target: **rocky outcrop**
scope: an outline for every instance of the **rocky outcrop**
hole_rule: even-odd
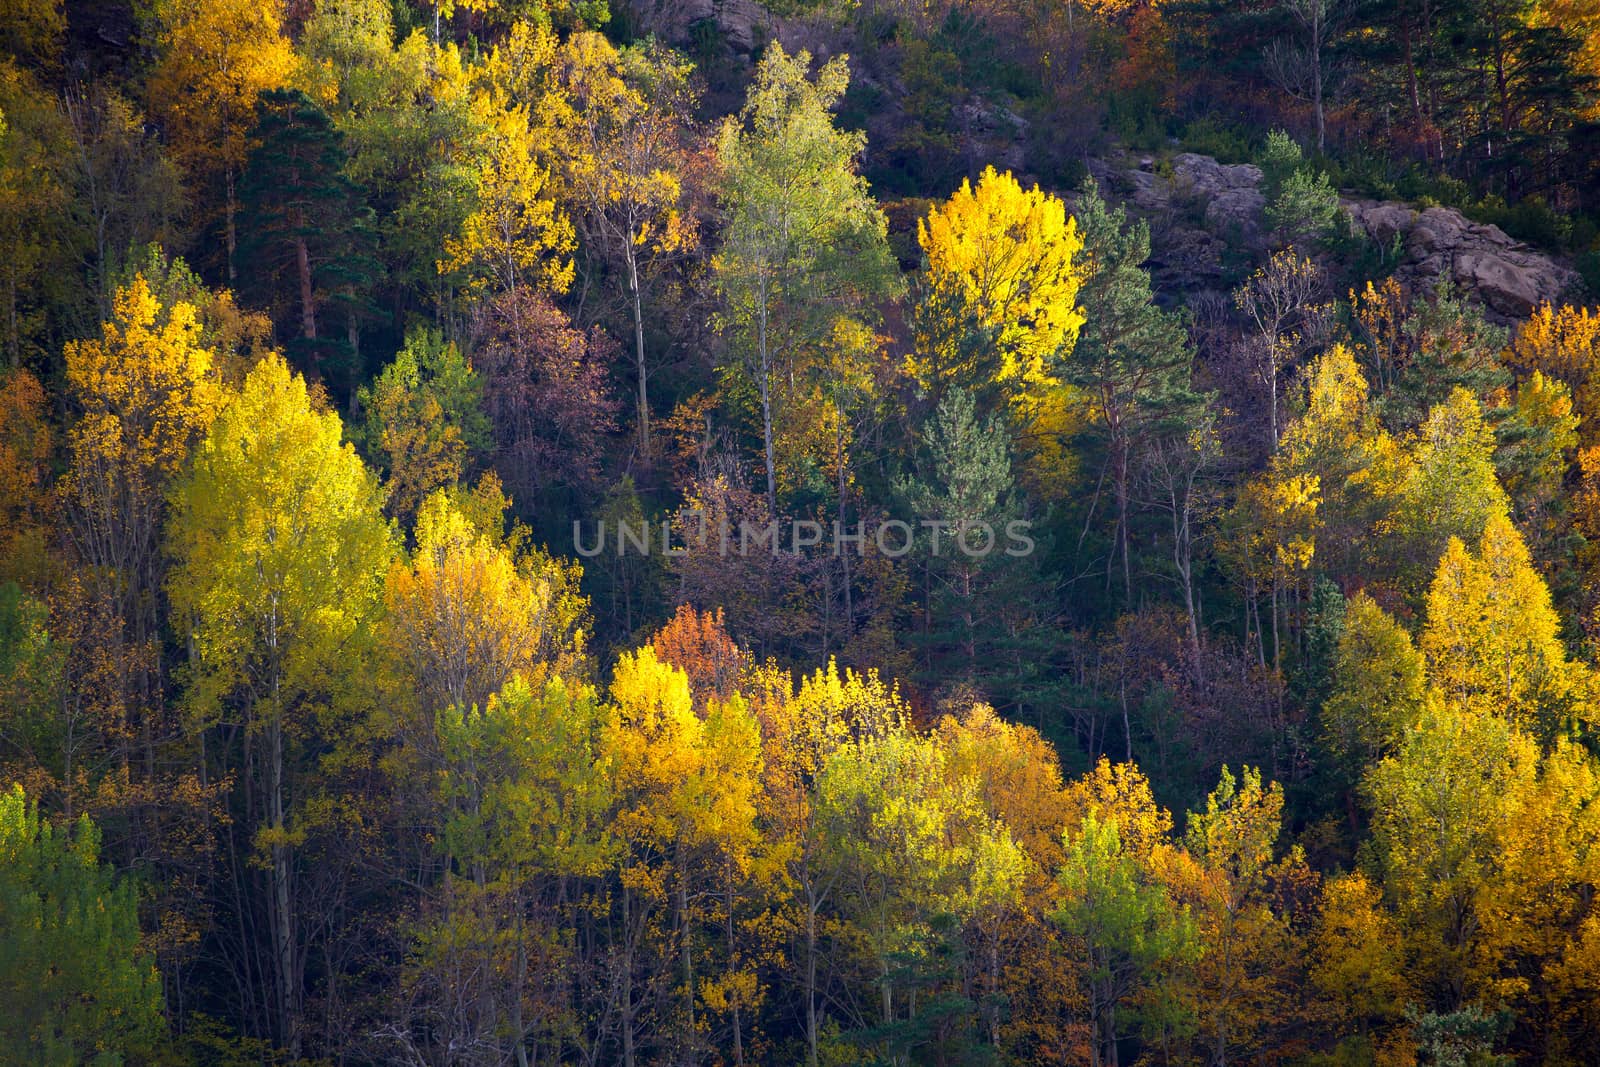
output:
[[[633,16],[642,30],[665,40],[681,44],[690,40],[692,27],[698,22],[711,21],[735,53],[748,53],[759,37],[771,37],[778,22],[773,16],[753,0],[631,0]]]
[[[1578,274],[1556,260],[1512,239],[1495,225],[1472,222],[1455,209],[1432,207],[1420,211],[1400,203],[1355,200],[1342,202],[1354,223],[1382,246],[1396,248],[1400,257],[1396,273],[1403,283],[1427,284],[1442,276],[1475,293],[1494,317],[1504,320],[1523,319],[1543,301],[1559,301],[1578,286]]]
[[[1181,292],[1226,288],[1229,270],[1242,257],[1260,256],[1268,244],[1263,218],[1265,205],[1260,168],[1247,164],[1224,164],[1206,156],[1184,152],[1159,165],[1150,157],[1116,165],[1096,161],[1089,168],[1108,196],[1125,200],[1131,212],[1148,220],[1152,230],[1151,269],[1160,288]],[[1477,297],[1491,318],[1505,323],[1525,317],[1543,301],[1558,301],[1572,294],[1580,280],[1569,266],[1508,236],[1496,226],[1474,222],[1452,208],[1432,207],[1420,210],[1394,201],[1341,200],[1355,228],[1398,256],[1394,274],[1408,287],[1429,287],[1442,275]]]

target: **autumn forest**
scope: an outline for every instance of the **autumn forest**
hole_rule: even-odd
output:
[[[1600,1064],[1600,2],[1557,0],[0,0],[0,1065],[280,1065],[1493,1067]]]

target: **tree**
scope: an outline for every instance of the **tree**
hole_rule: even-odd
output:
[[[918,240],[928,261],[918,304],[918,339],[908,368],[923,388],[939,399],[947,388],[983,389],[1001,387],[1007,399],[1022,403],[1033,392],[1051,388],[1085,321],[1076,301],[1086,272],[1080,258],[1085,243],[1063,202],[1036,187],[1025,191],[1010,173],[999,174],[989,166],[975,188],[969,182],[918,222]],[[962,335],[976,330],[986,340],[974,347]]]
[[[0,374],[0,468],[0,560],[0,581],[30,582],[42,578],[46,541],[54,511],[48,480],[53,435],[46,417],[46,396],[40,381],[27,370],[18,368]]]
[[[1007,444],[996,418],[980,421],[967,392],[948,391],[925,432],[930,460],[916,478],[903,480],[897,488],[924,531],[918,537],[925,577],[923,634],[929,671],[958,657],[968,680],[1011,678],[1006,696],[1016,697],[1016,681],[1027,676],[1018,637],[1044,609],[1025,554],[1035,546],[1018,517],[1023,513],[1012,485]]]
[[[475,198],[458,234],[447,238],[437,266],[441,276],[464,271],[472,287],[519,300],[521,286],[542,286],[554,293],[566,292],[574,273],[569,255],[575,242],[572,225],[550,197],[550,171],[538,162],[536,142],[528,103],[508,100],[503,89],[492,86],[473,95],[470,111],[482,134],[475,148]],[[506,47],[516,47],[516,37]]]
[[[696,969],[700,946],[699,901],[713,885],[718,872],[745,870],[756,842],[755,805],[763,760],[757,723],[742,697],[708,704],[704,717],[696,714],[685,673],[658,661],[653,647],[620,655],[612,684],[613,711],[603,734],[603,746],[612,761],[617,808],[612,827],[622,846],[619,920],[623,929],[619,967],[622,1063],[636,1063],[636,1032],[641,1005],[633,985],[641,938],[651,911],[662,907],[671,913],[669,943],[658,966],[675,972],[678,1009],[671,1016],[678,1034],[673,1042],[681,1062],[694,1062],[699,1052],[695,1023],[702,979]]]
[[[142,110],[114,89],[100,82],[63,94],[59,107],[69,135],[71,149],[59,163],[63,184],[72,191],[70,218],[74,232],[72,244],[82,262],[96,310],[102,319],[112,317],[117,280],[135,251],[152,244],[174,245],[187,207],[179,173],[148,126]]]
[[[1420,719],[1427,699],[1424,657],[1417,650],[1408,632],[1365,593],[1357,593],[1347,601],[1344,627],[1339,637],[1333,672],[1332,689],[1321,710],[1323,738],[1333,756],[1343,764],[1353,783],[1359,781],[1363,772],[1383,756],[1393,753]]]
[[[1288,0],[1282,6],[1292,18],[1292,26],[1298,29],[1300,41],[1292,45],[1281,38],[1274,39],[1262,56],[1268,76],[1286,93],[1311,104],[1315,122],[1317,151],[1322,154],[1326,149],[1326,94],[1334,80],[1335,66],[1331,53],[1337,45],[1348,12],[1341,0]]]
[[[696,103],[688,82],[690,64],[653,42],[616,51],[599,32],[583,32],[571,37],[557,54],[555,79],[560,91],[551,93],[566,195],[574,202],[582,235],[621,276],[633,325],[636,381],[636,419],[640,451],[647,459],[651,455],[649,381],[651,366],[646,347],[644,299],[652,280],[664,267],[694,251],[699,237],[683,180],[693,148],[687,118]]]
[[[19,61],[30,62],[51,70],[59,65],[66,23],[62,0],[21,0],[0,16],[0,54],[8,54]]]
[[[863,1039],[883,1048],[890,1060],[905,1063],[924,1032],[914,1025],[919,1011],[919,986],[939,982],[928,953],[945,922],[964,923],[976,913],[1017,898],[1025,881],[1026,857],[1003,824],[989,816],[977,802],[976,781],[946,774],[943,753],[933,739],[900,727],[841,746],[828,757],[816,786],[818,811],[830,864],[838,865],[841,907],[865,940],[877,993],[877,1019]]]
[[[0,1019],[0,1043],[20,1061],[42,1065],[114,1067],[153,1050],[164,1031],[160,977],[140,941],[136,887],[99,862],[100,833],[87,816],[80,816],[75,825],[54,827],[16,784],[0,796],[0,990],[8,1007]]]
[[[41,220],[57,217],[69,204],[69,190],[63,186],[57,172],[68,138],[49,94],[26,69],[0,59],[0,319],[0,344],[10,368],[41,359],[45,354],[47,311],[57,281],[52,272],[67,266],[66,251]]]
[[[1160,976],[1162,968],[1195,955],[1198,948],[1189,909],[1172,899],[1165,886],[1152,877],[1147,867],[1125,849],[1115,811],[1089,812],[1076,830],[1065,833],[1066,853],[1056,881],[1062,900],[1050,918],[1068,934],[1081,940],[1089,963],[1085,978],[1094,1035],[1091,1050],[1094,1067],[1115,1067],[1119,1062],[1117,1009]]]
[[[1423,575],[1428,573],[1451,537],[1477,542],[1493,517],[1509,515],[1510,503],[1498,479],[1493,463],[1494,440],[1477,401],[1465,388],[1457,387],[1445,402],[1432,409],[1410,443],[1413,461],[1401,486],[1395,510],[1386,526],[1398,539],[1408,590],[1420,591]]]
[[[403,524],[409,525],[426,495],[436,489],[460,485],[474,459],[489,450],[490,428],[483,404],[482,380],[453,342],[447,342],[440,331],[419,328],[408,333],[405,345],[370,385],[359,390],[359,404],[366,417],[360,434],[363,446],[386,481],[388,510]]]
[[[302,818],[309,791],[302,772],[315,772],[316,738],[321,730],[337,731],[339,678],[352,681],[393,548],[376,479],[347,443],[337,414],[317,410],[306,384],[278,355],[268,355],[249,373],[240,391],[216,419],[187,474],[175,488],[168,537],[175,565],[168,582],[175,618],[188,625],[194,652],[190,698],[195,731],[217,731],[224,745],[244,740],[226,724],[243,722],[252,749],[259,747],[238,773],[250,846],[266,869],[268,950],[258,965],[271,976],[275,1038],[295,1056],[301,1044],[304,985],[304,932],[297,903],[297,852],[310,833]]]
[[[1192,389],[1190,373],[1193,358],[1181,318],[1156,306],[1149,275],[1142,267],[1150,252],[1149,225],[1142,221],[1129,228],[1124,208],[1109,210],[1091,181],[1077,204],[1075,219],[1082,235],[1080,289],[1082,325],[1062,377],[1083,392],[1090,405],[1089,434],[1101,439],[1115,499],[1113,550],[1107,557],[1108,570],[1120,555],[1126,609],[1131,609],[1133,595],[1129,524],[1132,488],[1142,458],[1163,437],[1184,436],[1203,401]]]
[[[792,948],[785,955],[802,1004],[807,1064],[815,1067],[829,1018],[831,909],[845,873],[829,843],[827,811],[818,790],[818,780],[839,748],[855,737],[879,736],[903,728],[911,712],[896,687],[885,683],[875,671],[862,675],[830,663],[802,679],[797,691],[789,674],[772,666],[758,669],[748,686],[753,710],[762,726],[763,788],[759,795],[761,821],[785,876],[793,887],[782,915]]]
[[[1279,440],[1280,378],[1283,370],[1297,359],[1308,339],[1306,334],[1322,311],[1316,300],[1323,288],[1321,272],[1312,260],[1290,247],[1272,254],[1267,265],[1257,270],[1233,295],[1235,304],[1245,313],[1254,329],[1258,375],[1268,392],[1268,451],[1276,451]]]
[[[109,657],[125,666],[118,684],[125,729],[135,732],[141,744],[146,772],[155,772],[153,718],[160,712],[160,588],[166,570],[159,539],[169,510],[168,492],[194,447],[209,428],[223,402],[214,364],[218,353],[205,341],[197,307],[183,299],[161,300],[142,273],[116,292],[113,317],[102,325],[99,339],[69,342],[64,351],[70,400],[77,416],[67,435],[71,465],[58,486],[72,544],[86,567],[86,584],[116,620],[115,632],[106,635]]]
[[[1488,519],[1476,553],[1470,553],[1458,538],[1450,539],[1427,597],[1427,621],[1419,645],[1427,658],[1429,682],[1456,707],[1502,716],[1530,735],[1547,740],[1574,728],[1588,697],[1589,675],[1583,664],[1569,661],[1560,636],[1560,624],[1544,582],[1533,566],[1522,538],[1503,514]]]
[[[406,666],[426,714],[448,707],[486,707],[491,697],[517,676],[538,692],[548,678],[580,676],[584,661],[588,604],[577,590],[581,569],[523,544],[526,530],[503,534],[504,497],[492,502],[476,523],[464,511],[473,502],[436,490],[422,502],[415,530],[416,548],[410,563],[393,563],[386,582],[387,626],[392,650]],[[492,484],[480,487],[478,496],[496,495]]]
[[[854,166],[865,136],[835,129],[830,115],[849,82],[846,57],[836,57],[810,78],[811,55],[803,51],[790,57],[780,45],[767,49],[742,111],[723,124],[716,147],[723,174],[721,197],[726,218],[721,247],[712,264],[714,283],[722,304],[719,327],[731,336],[739,371],[753,386],[760,404],[768,512],[778,514],[774,421],[787,382],[801,380],[834,334],[838,319],[867,316],[876,300],[893,294],[895,278],[886,240],[886,222]]]
[[[1304,163],[1301,147],[1282,130],[1269,132],[1265,153],[1261,160],[1269,202],[1266,207],[1266,219],[1280,238],[1289,245],[1319,240],[1331,231],[1340,210],[1337,191],[1332,187],[1326,174]],[[1329,0],[1292,0],[1296,7],[1303,5],[1314,14],[1320,7],[1324,13]]]
[[[562,924],[573,924],[584,905],[572,902],[583,884],[601,878],[615,863],[617,843],[609,831],[612,765],[598,743],[608,715],[593,689],[552,674],[536,687],[516,677],[481,706],[454,705],[437,709],[433,717],[439,760],[436,775],[440,822],[437,844],[448,864],[427,918],[419,927],[408,976],[420,1025],[400,1039],[411,1054],[447,1057],[453,1047],[487,1050],[516,1063],[540,1062],[543,1042],[558,1049],[581,1021],[564,980],[580,951],[563,936]]]
[[[1536,371],[1518,384],[1514,403],[1496,428],[1499,445],[1494,459],[1520,528],[1531,543],[1542,564],[1553,564],[1561,554],[1559,541],[1567,528],[1567,503],[1564,492],[1565,479],[1578,443],[1579,417],[1574,413],[1571,392],[1566,383]]]
[[[1557,308],[1546,301],[1518,326],[1507,353],[1507,361],[1513,368],[1525,372],[1537,371],[1566,383],[1570,390],[1573,404],[1580,421],[1578,427],[1581,441],[1586,445],[1594,444],[1600,425],[1595,420],[1600,413],[1600,377],[1595,376],[1600,367],[1600,317],[1588,308],[1564,304]]]
[[[163,0],[155,7],[159,26],[159,57],[148,84],[152,111],[165,123],[174,154],[196,183],[222,182],[227,276],[230,283],[236,278],[236,183],[248,155],[258,93],[284,85],[293,67],[291,43],[282,34],[278,9],[244,0]]]
[[[1367,380],[1348,346],[1336,344],[1306,368],[1304,410],[1284,431],[1278,454],[1270,461],[1275,477],[1317,475],[1320,499],[1315,525],[1317,565],[1343,581],[1374,569],[1372,536],[1391,515],[1411,467],[1399,443],[1384,430],[1371,403]]]
[[[1276,845],[1281,832],[1284,795],[1280,784],[1263,785],[1259,771],[1245,767],[1237,780],[1225,765],[1218,785],[1207,798],[1204,810],[1190,813],[1185,830],[1186,855],[1173,864],[1172,878],[1178,898],[1190,902],[1203,950],[1189,975],[1195,984],[1190,994],[1211,1060],[1218,1065],[1227,1063],[1234,1048],[1244,1055],[1262,1046],[1273,1028],[1290,1023],[1292,984],[1299,981],[1300,946],[1291,920],[1297,894],[1314,881],[1297,847],[1277,858]]]
[[[1402,1006],[1412,1001],[1415,992],[1406,974],[1403,935],[1391,915],[1383,908],[1381,889],[1359,871],[1331,878],[1324,884],[1313,940],[1316,960],[1311,976],[1315,989],[1328,1000],[1335,1017],[1345,1028],[1353,1024],[1364,1037],[1372,1025],[1398,1021]]]
[[[1464,296],[1445,276],[1419,299],[1406,300],[1397,286],[1386,285],[1381,294],[1368,288],[1357,317],[1384,317],[1395,329],[1375,331],[1385,339],[1380,346],[1389,349],[1390,385],[1379,403],[1386,426],[1396,433],[1416,426],[1461,388],[1469,391],[1482,406],[1490,405],[1496,392],[1508,383],[1499,355],[1506,347],[1506,330],[1486,321],[1482,305]]]
[[[1533,774],[1538,755],[1532,740],[1498,716],[1433,701],[1393,755],[1373,767],[1362,786],[1373,815],[1372,838],[1387,901],[1392,904],[1407,936],[1407,948],[1423,991],[1448,1011],[1462,1007],[1481,989],[1471,981],[1473,949],[1483,922],[1479,893],[1492,878],[1503,839],[1502,822],[1518,782]]]
[[[512,498],[527,510],[559,488],[580,497],[595,490],[607,436],[614,428],[615,403],[607,385],[606,367],[614,351],[614,342],[598,328],[583,333],[543,294],[528,287],[519,292],[505,292],[479,305],[469,362],[483,383],[484,411],[489,421],[493,466],[502,474]]]
[[[737,692],[750,665],[750,656],[735,644],[724,627],[722,608],[701,612],[686,604],[680,604],[671,619],[651,637],[650,642],[660,660],[686,672],[698,705],[713,700],[726,701]]]
[[[346,350],[342,355],[353,381],[362,374],[356,359],[359,349],[357,304],[377,279],[371,247],[371,214],[362,191],[343,173],[347,162],[341,135],[324,111],[297,89],[266,90],[257,98],[254,140],[238,188],[246,230],[240,247],[246,262],[246,288],[270,306],[283,306],[281,295],[287,281],[296,295],[299,336],[295,346],[305,351],[308,368],[321,368],[330,352],[325,319],[319,331],[319,312],[342,290],[347,313]]]

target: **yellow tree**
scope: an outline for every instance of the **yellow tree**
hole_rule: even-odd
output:
[[[563,198],[572,205],[584,240],[603,261],[619,267],[633,324],[638,434],[641,452],[648,457],[651,450],[644,298],[652,278],[663,265],[693,251],[699,241],[694,216],[687,208],[683,177],[693,149],[687,119],[696,104],[688,83],[691,65],[655,43],[636,45],[619,52],[598,32],[579,32],[568,39],[555,58],[555,90],[545,95],[546,122],[554,127]]]
[[[761,730],[764,753],[761,817],[773,852],[780,858],[793,901],[786,917],[796,947],[792,950],[793,966],[798,973],[807,1044],[807,1063],[818,1062],[820,1037],[825,1019],[825,973],[822,949],[828,909],[839,886],[840,870],[826,861],[816,784],[829,758],[853,737],[879,734],[901,728],[911,715],[897,688],[884,683],[875,672],[858,674],[831,662],[803,679],[797,691],[788,673],[771,666],[754,671],[748,690]]]
[[[1406,473],[1407,461],[1397,442],[1382,428],[1369,400],[1368,383],[1350,348],[1338,343],[1315,360],[1307,372],[1305,410],[1283,431],[1279,450],[1271,459],[1270,468],[1280,480],[1292,476],[1317,476],[1320,502],[1313,523],[1318,566],[1338,575],[1352,575],[1370,552],[1373,530],[1390,509]]]
[[[560,1045],[571,1024],[570,966],[577,951],[561,929],[586,909],[582,886],[602,880],[616,859],[616,842],[609,833],[611,768],[599,744],[608,714],[593,688],[553,675],[536,689],[515,677],[483,705],[439,708],[431,719],[440,761],[432,776],[441,806],[437,843],[446,860],[437,919],[422,924],[408,970],[420,1008],[430,1014],[433,1047],[493,1049],[505,1062],[541,1061],[541,1039]]]
[[[1275,468],[1243,484],[1232,509],[1224,518],[1221,552],[1244,582],[1246,598],[1248,635],[1254,635],[1262,663],[1266,662],[1264,637],[1267,629],[1260,621],[1259,597],[1263,589],[1269,594],[1272,662],[1276,667],[1282,660],[1282,619],[1284,594],[1311,565],[1315,552],[1317,520],[1321,505],[1320,478],[1314,473],[1282,472]]]
[[[1184,853],[1174,858],[1169,876],[1177,896],[1192,906],[1203,950],[1188,976],[1193,983],[1186,998],[1193,1003],[1212,1063],[1225,1064],[1233,1053],[1247,1054],[1262,1047],[1271,1031],[1292,1021],[1292,987],[1301,956],[1297,933],[1288,918],[1297,890],[1313,880],[1297,847],[1278,858],[1276,845],[1281,830],[1284,795],[1278,783],[1263,785],[1258,771],[1245,766],[1238,780],[1224,766],[1219,786],[1208,796],[1204,811],[1191,813],[1186,826]]]
[[[73,544],[88,570],[85,576],[93,593],[114,614],[119,632],[105,636],[129,654],[113,657],[129,668],[121,683],[124,714],[143,713],[139,727],[147,764],[155,761],[149,717],[158,709],[158,601],[164,565],[158,538],[168,509],[167,490],[221,406],[222,396],[214,371],[215,351],[205,343],[197,307],[178,298],[164,305],[142,273],[115,293],[113,317],[102,325],[100,338],[67,343],[64,352],[69,401],[77,417],[66,435],[71,465],[58,487]]]
[[[1056,370],[1072,349],[1083,320],[1076,298],[1086,270],[1077,259],[1084,243],[1062,200],[1034,187],[1025,191],[1009,172],[1001,174],[988,166],[975,187],[969,182],[918,222],[918,239],[927,260],[917,314],[917,345],[907,367],[924,389],[937,395],[952,385],[969,389],[998,385],[1014,403],[1026,405],[1060,384]],[[973,330],[984,340],[974,344]]]
[[[1002,822],[1028,861],[1023,868],[1023,882],[1015,897],[999,896],[975,914],[973,921],[986,1004],[997,1006],[1007,1000],[1007,961],[1025,942],[1038,949],[1041,932],[1036,918],[1049,910],[1056,872],[1060,869],[1065,853],[1061,831],[1068,821],[1070,809],[1057,752],[1034,728],[1005,721],[986,704],[975,703],[958,715],[944,715],[933,736],[944,756],[946,773],[955,783],[966,779],[976,783],[978,801],[989,816]],[[1005,1013],[988,1006],[984,1012],[991,1044],[999,1045]]]
[[[939,980],[922,969],[935,965],[944,934],[936,923],[943,916],[962,926],[989,918],[1019,903],[1027,876],[1027,859],[1003,823],[984,810],[975,778],[950,774],[938,740],[904,726],[859,738],[833,751],[818,778],[816,800],[828,868],[838,873],[838,905],[864,943],[876,986],[881,1043],[890,1062],[907,1062],[910,1042],[897,1026],[914,1032],[919,988]]]
[[[551,169],[542,161],[543,142],[548,136],[535,107],[549,92],[547,80],[555,60],[556,39],[547,29],[520,22],[478,70],[480,83],[471,91],[467,122],[472,134],[466,153],[473,181],[472,207],[457,233],[447,237],[436,269],[442,275],[464,274],[473,289],[516,294],[522,285],[536,285],[558,294],[566,291],[575,276],[570,255],[575,245],[574,226],[554,201]]]
[[[1600,315],[1583,306],[1563,305],[1556,307],[1546,302],[1518,327],[1506,355],[1507,362],[1514,368],[1526,372],[1537,371],[1564,382],[1569,386],[1580,421],[1580,434],[1583,445],[1594,445],[1600,438],[1600,424],[1595,421],[1600,412],[1600,343]]]
[[[1474,948],[1472,967],[1486,996],[1514,1007],[1519,1020],[1542,1039],[1550,1060],[1583,1058],[1583,1027],[1572,1022],[1600,1002],[1600,981],[1566,962],[1582,955],[1583,926],[1596,917],[1595,896],[1600,880],[1596,850],[1600,843],[1600,780],[1592,755],[1579,745],[1562,740],[1539,763],[1537,777],[1525,776],[1503,800],[1504,815],[1495,853],[1495,875],[1485,880],[1477,903],[1483,930]]]
[[[1427,597],[1427,622],[1420,640],[1430,685],[1459,707],[1501,716],[1534,736],[1547,740],[1575,726],[1574,718],[1587,705],[1591,684],[1588,669],[1567,657],[1560,635],[1560,624],[1545,583],[1533,567],[1522,538],[1505,515],[1490,517],[1474,554],[1454,537],[1448,544]]]
[[[1371,843],[1386,895],[1405,931],[1407,954],[1422,993],[1452,1011],[1484,991],[1474,979],[1473,957],[1483,921],[1482,892],[1495,877],[1495,865],[1505,836],[1503,828],[1522,781],[1534,775],[1538,752],[1532,740],[1499,716],[1433,701],[1393,755],[1382,760],[1368,774],[1362,786],[1373,814]]]
[[[1329,1019],[1346,1032],[1352,1026],[1364,1039],[1372,1026],[1398,1022],[1404,1006],[1414,1000],[1415,992],[1406,974],[1402,930],[1383,906],[1381,889],[1360,872],[1331,877],[1324,885],[1312,938],[1314,962],[1310,977],[1313,988],[1324,1000]]]
[[[66,25],[63,0],[17,0],[0,13],[0,54],[8,54],[20,61],[35,64],[53,72],[59,66]]]
[[[725,702],[711,701],[703,717],[696,713],[686,673],[660,661],[648,645],[620,656],[612,679],[612,711],[601,742],[613,769],[616,806],[613,829],[623,848],[620,891],[621,959],[617,962],[624,1063],[636,1062],[635,1032],[641,1005],[632,983],[649,932],[664,937],[657,965],[677,971],[678,1007],[671,1024],[680,1062],[693,1062],[700,1052],[695,1010],[701,997],[696,969],[701,925],[700,898],[731,872],[747,869],[756,839],[756,800],[762,768],[759,728],[743,699],[737,695]],[[664,908],[671,915],[670,930],[661,930],[651,913]]]
[[[196,731],[216,727],[219,740],[240,763],[226,770],[237,774],[251,846],[266,874],[268,945],[257,965],[271,977],[275,1038],[295,1057],[301,1046],[306,926],[297,906],[297,855],[318,815],[308,795],[315,792],[318,744],[342,731],[340,694],[348,698],[393,549],[376,478],[344,440],[338,415],[319,409],[305,382],[275,353],[262,359],[215,421],[185,477],[174,489],[168,535],[175,566],[168,582],[175,622],[189,629],[194,658],[189,696]],[[244,736],[225,725],[243,723]]]
[[[1119,1062],[1119,1034],[1126,1026],[1118,1014],[1125,1004],[1151,995],[1177,965],[1194,960],[1200,948],[1190,908],[1171,893],[1171,814],[1155,802],[1148,780],[1131,762],[1115,765],[1102,758],[1093,771],[1067,788],[1069,811],[1063,830],[1063,856],[1055,877],[1055,900],[1049,918],[1072,939],[1082,964],[1074,978],[1089,1009],[1091,1065],[1112,1067]]]
[[[285,85],[295,65],[291,43],[283,36],[278,7],[246,0],[159,0],[155,7],[159,25],[159,57],[148,84],[153,113],[165,123],[174,154],[198,183],[221,181],[223,188],[228,281],[235,279],[236,228],[236,180],[248,154],[258,93]]]
[[[357,393],[367,417],[360,436],[369,456],[375,458],[386,477],[389,512],[406,524],[413,520],[424,497],[435,489],[460,485],[473,453],[487,448],[490,424],[482,409],[482,381],[455,344],[445,341],[440,331],[423,329],[408,333],[405,346],[372,382]]]
[[[447,707],[482,707],[516,675],[537,691],[549,677],[579,675],[583,664],[587,603],[578,590],[581,568],[520,544],[526,531],[503,536],[505,501],[492,481],[480,487],[491,501],[477,524],[464,511],[472,502],[438,490],[425,499],[419,511],[415,532],[416,548],[409,562],[396,561],[389,570],[386,587],[387,629],[391,650],[405,666],[427,715]]]

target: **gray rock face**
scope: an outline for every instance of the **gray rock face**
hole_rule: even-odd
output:
[[[735,51],[744,52],[752,48],[757,36],[756,26],[776,28],[779,22],[752,0],[631,0],[631,6],[642,29],[666,40],[680,42],[688,40],[690,26],[706,18],[713,21]]]
[[[1222,164],[1207,156],[1185,152],[1172,158],[1169,170],[1157,165],[1091,163],[1090,169],[1108,195],[1124,198],[1132,212],[1150,221],[1153,241],[1151,268],[1160,286],[1186,292],[1224,287],[1224,264],[1231,250],[1259,254],[1265,249],[1261,169],[1249,164]],[[1482,301],[1490,318],[1504,324],[1523,318],[1544,301],[1561,301],[1580,283],[1576,272],[1563,263],[1513,239],[1496,226],[1474,222],[1452,208],[1432,207],[1422,210],[1394,201],[1340,200],[1356,228],[1387,249],[1398,245],[1397,278],[1408,288],[1429,287],[1442,275]]]
[[[1429,285],[1442,274],[1481,300],[1492,317],[1503,322],[1524,318],[1543,301],[1559,301],[1578,285],[1578,275],[1566,265],[1511,238],[1496,226],[1473,222],[1452,208],[1432,207],[1419,211],[1400,203],[1359,200],[1342,201],[1354,224],[1387,248],[1398,239],[1402,257],[1395,273],[1405,285]]]

